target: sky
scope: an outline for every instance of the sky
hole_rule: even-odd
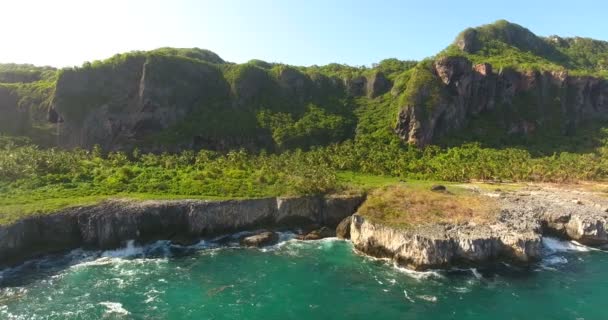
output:
[[[380,0],[174,0],[170,1],[140,0],[0,0],[0,63],[27,63],[60,67],[80,65],[84,62],[107,58],[117,53],[135,50],[148,50],[164,46],[205,48],[214,51],[227,61],[241,63],[254,59],[297,65],[322,65],[335,62],[353,65],[368,65],[386,58],[417,60],[433,55],[450,44],[458,33],[466,28],[504,19],[523,25],[538,35],[582,36],[608,40],[608,1],[602,0],[515,0],[503,1]]]

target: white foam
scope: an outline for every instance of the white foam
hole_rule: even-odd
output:
[[[113,250],[104,251],[102,254],[102,257],[117,258],[134,257],[132,256],[142,255],[144,252],[144,248],[140,246],[134,246],[134,240],[128,240],[126,248],[121,248]]]
[[[573,241],[565,241],[554,238],[548,237],[543,237],[542,242],[544,247],[551,252],[561,252],[568,251],[583,252],[587,252],[592,250],[592,248],[582,245],[580,243]]]
[[[476,278],[480,280],[483,278],[483,277],[476,268],[471,268],[470,270],[471,272],[475,277]]]
[[[106,314],[111,314],[128,315],[131,313],[123,307],[121,303],[113,302],[102,302],[98,304],[105,306],[107,309]]]
[[[353,252],[358,255],[366,259],[374,261],[381,261],[391,265],[397,270],[417,280],[433,278],[443,278],[443,276],[439,270],[435,270],[419,271],[412,270],[405,267],[399,266],[396,262],[389,258],[379,258],[370,256],[363,253],[357,250],[353,246]]]
[[[466,293],[471,291],[471,289],[466,287],[455,287],[453,288],[455,292],[462,293]]]
[[[437,302],[437,298],[436,296],[426,295],[421,295],[417,296],[419,299],[431,302]]]
[[[415,279],[419,280],[433,278],[443,278],[443,276],[439,273],[440,272],[435,270],[421,271],[417,271],[413,270],[403,267],[398,266],[395,262],[393,265],[395,269]]]
[[[405,298],[409,301],[413,303],[415,302],[412,298],[408,297],[410,296],[408,295],[406,290],[403,290]]]
[[[564,264],[568,263],[568,261],[565,257],[557,256],[550,256],[543,259],[542,264],[544,266],[549,266],[553,265]]]

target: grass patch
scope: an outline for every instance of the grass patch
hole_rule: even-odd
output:
[[[109,198],[108,196],[84,196],[80,197],[57,198],[37,199],[29,199],[25,198],[17,199],[0,199],[0,225],[8,225],[28,216],[40,214],[48,214],[56,212],[60,210],[75,207],[97,204]]]
[[[403,184],[381,188],[374,191],[369,195],[367,200],[358,211],[361,215],[373,221],[387,225],[402,228],[410,228],[423,225],[442,223],[455,224],[469,222],[480,224],[488,223],[494,220],[499,210],[497,204],[490,198],[477,195],[465,189],[453,186],[448,188],[448,192],[434,192],[420,186]]]
[[[140,201],[151,200],[211,200],[215,201],[233,199],[237,199],[254,198],[252,197],[230,197],[199,195],[154,194],[138,193],[123,193],[111,195],[102,195],[55,197],[40,197],[34,193],[30,193],[17,196],[0,198],[0,225],[7,225],[29,216],[38,215],[51,214],[65,209],[93,205],[98,204],[104,201],[114,199],[119,199]]]

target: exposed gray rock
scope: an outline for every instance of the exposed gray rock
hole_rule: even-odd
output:
[[[336,232],[333,230],[329,228],[324,226],[319,229],[311,231],[309,233],[302,237],[302,240],[317,240],[336,236]]]
[[[350,239],[350,229],[352,216],[351,216],[344,218],[338,225],[336,229],[336,236],[340,239]]]
[[[253,247],[259,247],[273,245],[277,243],[279,239],[279,235],[275,232],[266,231],[256,235],[245,237],[241,239],[240,244],[244,246]]]
[[[532,186],[517,192],[487,192],[477,189],[480,194],[496,198],[501,210],[495,222],[488,224],[433,224],[404,229],[387,226],[366,219],[359,215],[348,217],[341,223],[337,231],[338,237],[348,234],[343,224],[350,223],[350,236],[355,248],[365,253],[376,257],[389,258],[401,265],[415,269],[442,268],[458,265],[476,265],[503,259],[518,263],[527,264],[538,259],[541,253],[541,239],[543,235],[556,236],[574,240],[587,245],[608,245],[608,214],[603,209],[608,203],[608,198],[587,191],[539,185]]]
[[[608,204],[608,199],[587,191],[577,190],[571,190],[555,187],[546,187],[542,188],[531,188],[525,197],[510,194],[501,199],[502,207],[509,211],[512,216],[519,216],[523,220],[539,222],[546,233],[574,240],[587,245],[601,245],[608,244],[608,213],[601,209]]]
[[[357,201],[354,200],[353,196],[349,195],[332,195],[324,198],[323,207],[323,215],[322,219],[326,226],[334,228],[345,218],[343,214],[345,212],[356,212],[359,207],[365,200],[365,195],[359,196],[356,197]]]
[[[353,78],[348,78],[344,79],[344,85],[346,89],[347,95],[355,97],[362,96],[366,94],[367,88],[367,78],[363,77],[364,76],[361,76]]]
[[[82,246],[92,248],[109,249],[119,247],[129,240],[144,242],[164,239],[175,240],[181,243],[196,239],[264,227],[268,228],[289,227],[312,225],[328,225],[333,228],[334,221],[352,215],[364,198],[360,195],[344,197],[328,197],[274,198],[243,200],[215,201],[191,200],[159,201],[108,201],[97,205],[63,210],[55,214],[28,217],[8,226],[0,226],[0,266],[10,265],[46,253],[71,249]]]
[[[370,76],[367,80],[367,97],[374,98],[383,94],[387,92],[391,89],[392,85],[391,83],[382,72],[376,72]]]
[[[531,230],[511,228],[499,223],[492,225],[475,226],[469,225],[456,226],[450,225],[431,225],[421,226],[414,229],[400,229],[383,225],[369,221],[359,215],[354,215],[352,220],[350,229],[351,239],[356,249],[373,256],[392,259],[400,265],[419,270],[434,268],[443,268],[458,265],[475,265],[492,262],[498,259],[506,259],[521,263],[528,263],[536,260],[540,257],[541,249],[541,235]]]
[[[495,124],[507,134],[529,135],[541,129],[543,125],[552,121],[554,114],[545,109],[550,105],[560,105],[562,110],[569,110],[569,116],[562,118],[558,124],[562,129],[564,135],[571,135],[584,120],[608,119],[608,80],[586,76],[571,76],[563,71],[518,71],[511,69],[501,69],[496,74],[488,64],[473,65],[466,57],[443,57],[436,60],[427,72],[434,81],[425,79],[407,104],[402,106],[395,130],[402,139],[418,146],[424,146],[449,133],[464,128],[471,118],[499,107],[512,114],[517,98],[534,97],[534,101],[525,106],[539,116],[535,119],[524,119],[517,113]],[[458,44],[463,50],[476,45],[468,40],[467,31]]]

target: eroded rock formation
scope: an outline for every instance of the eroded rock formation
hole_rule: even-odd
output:
[[[97,205],[70,209],[54,214],[29,217],[8,226],[0,226],[0,266],[10,265],[41,254],[81,247],[108,249],[121,246],[128,240],[145,242],[163,239],[175,240],[181,243],[190,240],[264,227],[268,228],[313,225],[325,225],[334,229],[338,221],[354,213],[363,200],[363,196],[331,196],[325,197],[268,198],[264,199],[217,201],[187,200],[165,201],[110,201]]]
[[[487,196],[497,197],[501,210],[500,215],[495,222],[488,224],[432,224],[403,229],[372,221],[360,215],[345,218],[338,228],[338,237],[347,238],[349,235],[356,249],[371,256],[391,259],[400,265],[415,269],[441,268],[464,265],[476,265],[504,260],[521,264],[528,264],[539,259],[542,252],[542,237],[548,235],[574,240],[586,245],[608,245],[608,199],[583,191],[533,187],[516,192],[506,193],[488,193]]]
[[[430,70],[426,70],[434,80],[425,82],[415,93],[414,97],[400,111],[396,131],[399,136],[410,143],[420,146],[428,145],[438,138],[465,127],[473,117],[500,109],[502,115],[495,125],[503,129],[504,135],[515,134],[530,134],[537,130],[556,127],[565,135],[572,134],[584,120],[608,119],[608,82],[598,78],[583,76],[570,76],[564,71],[526,71],[522,72],[509,69],[495,70],[488,64],[473,65],[469,60],[463,57],[445,57],[432,62]]]

